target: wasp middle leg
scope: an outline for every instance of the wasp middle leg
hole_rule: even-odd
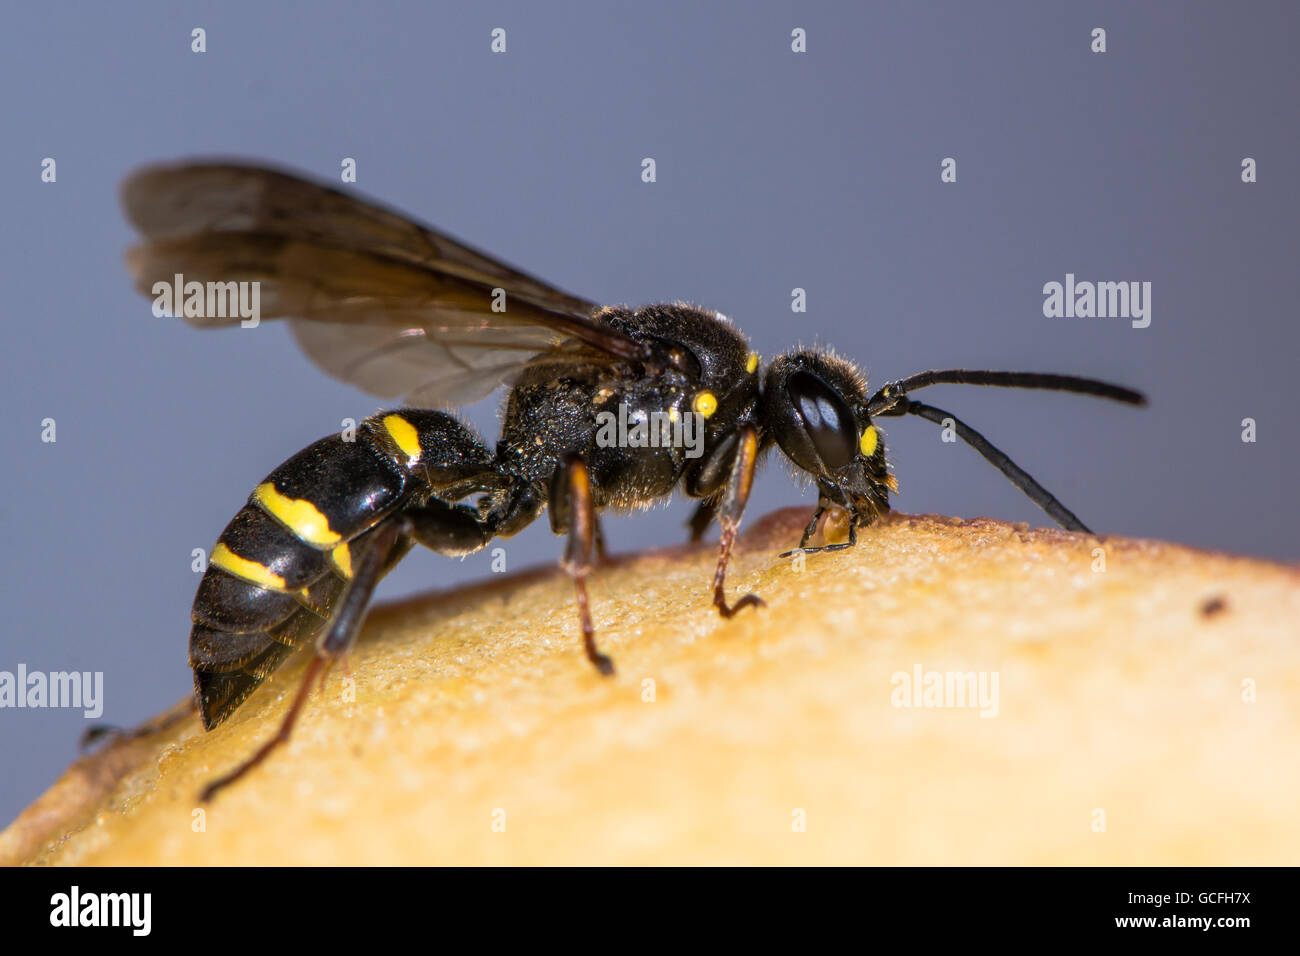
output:
[[[564,533],[567,527],[568,542],[560,565],[573,581],[586,656],[602,675],[611,676],[616,672],[612,660],[597,649],[586,580],[593,568],[593,555],[599,535],[598,519],[592,498],[589,469],[581,458],[573,457],[556,470],[551,498],[551,523],[556,533]]]
[[[745,607],[761,607],[765,604],[756,594],[748,593],[734,604],[728,604],[725,589],[725,576],[742,516],[751,491],[758,455],[758,439],[754,428],[746,426],[742,429],[730,476],[716,514],[721,528],[718,559],[713,585],[714,593],[713,602],[723,617],[730,618]]]

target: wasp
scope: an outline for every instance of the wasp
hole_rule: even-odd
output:
[[[1069,375],[972,370],[926,371],[871,391],[855,365],[825,350],[800,348],[764,364],[738,329],[720,313],[681,303],[632,308],[599,305],[567,293],[378,204],[276,169],[230,162],[151,166],[127,178],[122,193],[126,215],[144,239],[126,257],[139,292],[199,290],[172,305],[174,313],[199,329],[234,325],[241,315],[211,305],[209,292],[251,282],[262,317],[286,320],[300,348],[326,373],[400,406],[365,419],[353,434],[332,434],[294,455],[265,477],[218,538],[193,603],[189,650],[198,714],[208,731],[221,724],[296,649],[312,645],[315,651],[277,734],[248,759],[204,789],[204,800],[249,772],[287,739],[312,687],[356,639],[376,584],[416,544],[445,555],[464,555],[524,529],[546,511],[553,532],[567,539],[560,565],[572,580],[585,655],[601,674],[613,675],[615,665],[598,647],[585,583],[603,547],[599,513],[651,504],[678,491],[700,502],[689,524],[695,540],[716,520],[721,532],[711,600],[724,618],[763,602],[753,593],[728,601],[725,574],[759,460],[774,447],[817,486],[818,503],[798,545],[806,553],[850,548],[862,528],[887,511],[894,484],[877,419],[910,415],[948,425],[1068,530],[1087,531],[1079,519],[979,433],[949,413],[910,397],[931,384],[959,384],[1059,390],[1141,405],[1145,397],[1129,388]],[[509,385],[500,438],[493,448],[449,412]],[[691,421],[698,442],[610,440],[606,423],[617,412],[637,426]],[[847,515],[847,541],[808,546],[828,511]]]

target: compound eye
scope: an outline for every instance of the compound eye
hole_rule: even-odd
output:
[[[821,461],[832,470],[842,467],[852,461],[858,450],[858,432],[852,411],[840,396],[819,378],[809,373],[800,371],[790,376],[786,384],[786,390],[796,412]]]

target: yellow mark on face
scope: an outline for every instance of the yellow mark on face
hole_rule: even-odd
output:
[[[860,441],[860,452],[865,457],[871,457],[875,452],[878,446],[879,440],[878,430],[872,425],[869,425],[863,432]]]
[[[398,447],[408,458],[408,464],[414,464],[419,461],[422,453],[417,430],[407,421],[399,415],[391,414],[384,417],[382,421],[385,428]]]
[[[270,481],[256,487],[253,498],[257,503],[291,530],[302,540],[319,548],[334,547],[342,538],[330,528],[327,518],[309,501],[290,498],[280,493]]]
[[[344,576],[350,579],[353,574],[350,551],[347,541],[336,546],[331,552],[331,558],[334,564]]]
[[[678,422],[680,415],[676,406],[671,406],[668,413],[669,420],[672,424]]]
[[[751,374],[755,372],[759,364],[760,358],[757,352],[750,352],[746,364],[746,371]]]
[[[286,583],[282,576],[275,574],[263,565],[237,555],[223,543],[218,543],[211,554],[210,563],[236,576],[266,589],[281,591],[286,590]]]
[[[701,392],[695,397],[693,405],[694,411],[706,418],[710,417],[716,411],[718,403],[716,398],[712,392],[706,390]]]

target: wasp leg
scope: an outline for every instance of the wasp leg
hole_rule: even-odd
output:
[[[412,524],[403,514],[388,519],[370,532],[370,545],[356,567],[350,583],[342,595],[333,615],[329,628],[321,639],[296,692],[290,707],[275,735],[249,758],[229,773],[209,783],[199,795],[203,802],[210,801],[218,792],[238,780],[261,763],[277,748],[287,742],[314,682],[323,682],[332,663],[350,647],[360,629],[368,605],[391,552],[405,544],[404,539]]]
[[[808,543],[816,533],[819,524],[827,509],[826,503],[820,502],[818,506],[804,530],[801,539],[799,549],[802,550],[807,548]]]
[[[718,520],[721,528],[719,554],[713,585],[714,593],[713,602],[723,617],[729,618],[747,606],[761,607],[765,604],[756,594],[748,593],[733,605],[728,605],[725,590],[725,575],[740,522],[751,491],[757,459],[758,447],[757,434],[751,425],[741,430],[739,446],[723,497],[717,511]]]
[[[551,519],[553,528],[558,534],[567,530],[568,540],[561,566],[573,581],[586,656],[602,675],[611,676],[615,671],[612,660],[596,648],[594,627],[592,623],[586,579],[593,567],[592,558],[598,525],[598,521],[592,501],[589,472],[585,462],[579,458],[572,458],[555,474]]]
[[[82,751],[87,751],[106,738],[110,744],[137,739],[167,730],[198,712],[198,702],[192,694],[160,714],[132,728],[123,728],[110,725],[100,725],[89,728],[81,735],[79,746]]]
[[[855,513],[849,517],[848,541],[811,548],[806,547],[806,542],[812,536],[806,532],[801,542],[800,548],[781,553],[778,557],[783,558],[792,556],[797,553],[812,554],[845,550],[855,547],[857,543],[857,532],[859,525],[859,518]],[[821,513],[821,508],[811,521],[808,529],[813,529]]]
[[[838,550],[849,545],[809,548],[808,543],[816,533],[820,523],[830,506],[830,502],[826,498],[821,498],[816,509],[812,515],[802,534],[799,547],[779,554],[778,558],[787,558],[801,552],[806,554],[815,553],[825,550]],[[851,543],[856,541],[856,524],[851,524],[849,532]]]
[[[716,515],[718,508],[717,502],[705,500],[700,502],[688,522],[688,527],[690,531],[689,541],[694,544],[701,540]]]

